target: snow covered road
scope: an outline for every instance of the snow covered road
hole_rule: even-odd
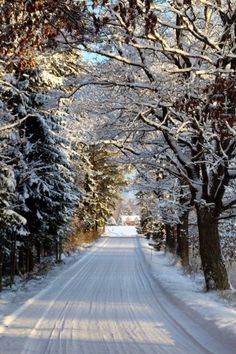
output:
[[[7,354],[132,354],[171,353],[175,354],[222,353],[226,354],[235,352],[233,344],[209,322],[194,316],[192,312],[180,307],[161,287],[152,277],[147,264],[140,250],[140,244],[138,238],[133,236],[125,237],[116,233],[114,237],[105,237],[101,239],[90,249],[88,253],[72,266],[63,272],[45,289],[34,298],[30,300],[12,317],[8,319],[8,327],[4,329],[0,339],[0,354]]]

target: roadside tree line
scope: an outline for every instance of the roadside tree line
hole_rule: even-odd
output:
[[[204,2],[200,0],[159,2],[155,1],[135,1],[94,2],[95,9],[94,18],[97,30],[97,45],[86,43],[82,44],[85,50],[103,57],[97,64],[96,72],[81,82],[76,91],[92,85],[103,92],[102,105],[95,108],[105,120],[104,127],[106,131],[103,138],[112,141],[124,154],[137,170],[145,188],[156,198],[155,209],[159,208],[161,218],[166,225],[167,247],[173,251],[173,224],[176,228],[178,251],[184,263],[187,263],[188,211],[193,208],[196,210],[201,260],[207,289],[229,289],[229,282],[220,246],[219,221],[234,215],[234,209],[236,201],[235,188],[235,119],[236,97],[235,86],[236,52],[235,46],[236,12],[235,4],[228,0]]]
[[[69,95],[79,75],[83,75],[86,66],[80,54],[69,46],[61,42],[63,38],[69,41],[75,38],[79,41],[90,32],[90,24],[85,25],[86,9],[82,4],[77,4],[73,1],[29,1],[0,1],[0,38],[1,42],[0,59],[0,290],[5,286],[12,286],[16,275],[27,277],[34,271],[34,267],[47,257],[52,258],[59,263],[63,252],[77,246],[81,242],[94,240],[102,234],[107,219],[111,214],[120,190],[126,183],[123,174],[123,167],[116,162],[117,158],[114,148],[97,143],[93,135],[93,128],[96,124],[96,117],[85,116],[80,117],[73,100],[62,98]]]
[[[181,258],[186,259],[187,227],[187,216],[190,209],[194,208],[197,216],[201,260],[207,289],[228,289],[229,283],[221,251],[219,235],[219,220],[233,216],[236,201],[235,188],[235,98],[236,42],[235,37],[236,7],[232,0],[195,0],[171,1],[139,0],[93,1],[89,7],[85,2],[63,1],[57,2],[36,0],[28,2],[17,0],[11,2],[1,1],[1,40],[3,44],[1,52],[2,88],[2,120],[11,131],[17,130],[17,134],[6,136],[6,130],[0,130],[3,135],[2,154],[2,209],[6,208],[10,212],[0,214],[12,225],[11,218],[16,218],[15,224],[25,232],[26,218],[10,205],[17,185],[15,170],[8,167],[13,164],[25,173],[30,165],[36,171],[42,171],[47,160],[59,155],[62,160],[50,165],[49,174],[43,173],[42,179],[48,178],[49,190],[54,190],[57,184],[63,195],[65,186],[70,185],[71,192],[62,197],[61,193],[51,193],[40,213],[40,217],[48,212],[50,201],[68,210],[69,198],[78,198],[77,187],[73,181],[75,171],[69,167],[68,162],[79,154],[74,132],[78,129],[71,125],[73,116],[75,124],[85,121],[80,117],[86,117],[87,130],[91,128],[91,121],[96,121],[96,139],[105,146],[113,146],[125,156],[125,163],[134,165],[140,177],[141,192],[152,194],[154,208],[167,227],[167,246],[172,250],[173,224],[177,229],[177,247]],[[65,80],[59,80],[49,92],[46,84],[39,83],[33,72],[38,73],[41,57],[49,64],[52,53],[70,50],[75,56],[85,52],[91,64],[81,67],[82,60],[77,57],[78,70],[70,62]],[[51,79],[64,76],[64,59],[57,63],[53,62]],[[41,205],[40,193],[44,193],[32,179],[29,192],[35,188],[38,197],[23,210],[26,215],[31,205]],[[53,231],[61,226],[51,212],[45,220],[48,226],[53,218]],[[30,194],[25,187],[29,181],[24,179],[21,183],[27,194],[16,205],[20,209]],[[18,138],[22,142],[16,159],[12,154]],[[59,99],[59,104],[51,106],[51,97],[54,101]],[[31,223],[36,232],[41,228]],[[14,235],[11,244],[15,245],[17,240]],[[10,97],[7,90],[6,86],[10,87]],[[70,130],[70,140],[66,142]],[[53,179],[57,175],[62,178]]]

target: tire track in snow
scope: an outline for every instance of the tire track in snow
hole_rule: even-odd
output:
[[[207,350],[205,345],[201,344],[201,339],[205,340],[203,333],[206,328],[202,329],[189,318],[185,312],[181,317],[181,312],[177,309],[175,304],[162,290],[155,280],[151,276],[145,260],[140,250],[140,245],[135,237],[117,237],[104,239],[96,244],[97,248],[92,248],[87,255],[83,257],[71,267],[58,276],[51,285],[19,311],[13,322],[9,323],[9,330],[0,341],[0,354],[102,354],[204,354],[212,352],[216,354],[223,352]],[[181,324],[183,317],[186,322]],[[24,321],[28,322],[24,328]],[[180,317],[175,318],[174,314]]]

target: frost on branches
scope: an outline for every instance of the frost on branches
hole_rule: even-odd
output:
[[[6,213],[5,222],[6,236],[2,242],[3,274],[6,274],[8,267],[11,267],[10,278],[10,285],[14,280],[15,273],[23,274],[32,270],[35,262],[34,253],[37,253],[37,259],[39,263],[41,254],[49,254],[55,250],[56,254],[56,260],[60,260],[63,231],[68,225],[78,198],[78,190],[74,185],[71,164],[66,148],[69,144],[68,140],[63,137],[63,129],[60,125],[60,118],[49,111],[44,111],[42,97],[46,97],[40,87],[40,80],[37,70],[24,71],[24,76],[17,78],[9,74],[2,77],[1,95],[2,109],[0,120],[2,124],[1,141],[1,159],[5,165],[1,165],[2,180],[5,209],[1,208],[3,217]],[[12,205],[12,211],[8,205]],[[42,96],[39,101],[38,95]]]
[[[131,149],[132,142],[142,147],[142,142],[151,130],[156,138],[152,138],[156,150],[161,139],[165,145],[163,150],[155,151],[153,158],[158,154],[166,155],[167,164],[160,166],[178,178],[180,183],[189,188],[190,198],[190,205],[196,209],[199,234],[200,253],[207,289],[228,289],[229,283],[221,252],[218,227],[218,221],[236,202],[233,194],[231,201],[225,200],[225,191],[235,177],[235,71],[236,67],[235,48],[235,5],[227,1],[204,3],[200,1],[175,1],[167,2],[163,5],[151,1],[143,3],[135,1],[125,3],[118,1],[106,4],[97,1],[93,4],[99,8],[95,13],[98,33],[101,41],[99,46],[83,45],[87,51],[102,55],[113,64],[120,67],[122,71],[128,73],[120,76],[115,73],[113,77],[96,76],[92,81],[83,82],[80,87],[91,84],[112,88],[119,98],[111,105],[119,118],[113,123],[119,132],[123,131],[123,149]],[[133,68],[132,75],[129,74],[129,68]],[[123,104],[121,97],[123,91]]]

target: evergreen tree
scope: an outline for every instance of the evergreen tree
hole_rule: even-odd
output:
[[[39,261],[42,244],[51,253],[55,248],[56,260],[60,260],[60,254],[62,250],[62,236],[64,228],[68,225],[77,197],[77,192],[73,185],[73,173],[70,171],[71,167],[66,155],[63,151],[61,144],[66,142],[56,133],[59,128],[58,124],[53,121],[53,118],[47,115],[41,116],[37,115],[33,115],[26,120],[21,127],[21,135],[24,136],[24,143],[22,147],[27,165],[30,169],[30,174],[22,180],[19,175],[19,192],[26,197],[25,201],[26,209],[22,212],[28,220],[28,228],[31,238],[30,243],[33,243],[37,249],[38,259]]]
[[[96,144],[84,147],[82,155],[82,165],[85,172],[84,176],[82,198],[80,205],[76,213],[75,218],[79,221],[78,228],[84,230],[85,232],[92,231],[96,236],[103,232],[107,220],[112,216],[117,201],[120,197],[120,193],[122,189],[127,183],[124,176],[124,166],[120,165],[116,160],[118,154],[111,147],[100,144]]]
[[[5,204],[10,198],[12,206],[11,218],[4,221],[5,209],[4,204],[0,204],[1,222],[1,227],[6,230],[5,238],[1,240],[0,258],[4,260],[5,270],[1,268],[6,275],[10,274],[10,284],[13,283],[15,273],[22,273],[32,271],[35,260],[40,261],[41,252],[57,255],[55,260],[60,260],[65,227],[68,225],[78,198],[78,189],[74,187],[73,176],[73,170],[69,156],[66,152],[69,142],[63,136],[63,128],[59,123],[61,119],[49,110],[44,108],[44,104],[52,97],[45,90],[45,84],[40,80],[39,70],[31,70],[16,71],[15,75],[5,74],[1,86],[1,114],[0,118],[3,125],[0,142],[1,182],[5,187],[1,189],[1,198]],[[27,220],[26,226],[21,224],[23,220]]]

